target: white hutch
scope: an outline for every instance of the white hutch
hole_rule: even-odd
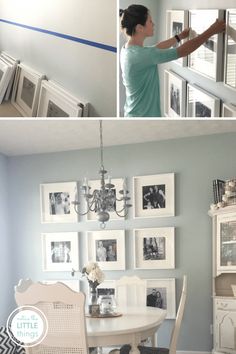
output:
[[[236,297],[233,296],[231,285],[236,284],[236,204],[215,210],[210,210],[208,214],[212,217],[213,241],[213,339],[214,346],[213,353],[216,354],[220,354],[225,353],[236,354]]]

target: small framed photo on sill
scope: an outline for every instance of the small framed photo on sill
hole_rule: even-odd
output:
[[[208,118],[219,117],[220,115],[220,99],[195,85],[188,84],[187,87],[187,116],[189,117],[202,118]]]
[[[186,105],[186,98],[187,82],[183,78],[171,71],[165,69],[164,76],[164,112],[165,116],[178,118],[181,117],[185,117],[186,111],[185,113]]]
[[[232,9],[228,9],[226,12],[226,25],[225,46],[225,62],[224,69],[225,67],[224,76],[224,83],[230,88],[235,90],[236,88],[236,70],[235,72],[236,64],[236,8]]]
[[[188,28],[188,10],[168,10],[166,13],[166,39],[168,39],[180,34],[184,29]],[[174,62],[182,66],[187,66],[187,57],[183,57],[176,60]],[[177,47],[185,42],[187,40],[184,40],[179,43],[180,44],[176,43],[175,47]]]
[[[172,227],[162,227],[158,228],[134,229],[134,269],[175,269],[175,229]]]
[[[175,215],[175,206],[174,173],[169,173],[167,174],[162,174],[146,176],[142,176],[134,177],[133,182],[134,208],[134,218],[147,217],[167,217]]]
[[[25,117],[35,117],[37,112],[39,96],[41,82],[45,77],[45,75],[36,71],[33,69],[25,65],[20,63],[18,66],[13,87],[12,100],[11,98],[12,103],[21,114]]]
[[[64,182],[60,183],[49,183],[40,185],[40,193],[41,215],[41,223],[59,223],[78,222],[78,215],[76,212],[72,203],[77,197],[77,182]]]

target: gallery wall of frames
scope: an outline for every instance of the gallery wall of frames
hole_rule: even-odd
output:
[[[208,28],[217,19],[226,19],[227,29],[225,35],[221,34],[212,36],[207,42],[186,58],[176,60],[175,63],[179,66],[185,67],[200,76],[212,80],[213,82],[220,83],[236,93],[236,9],[217,10],[215,9],[208,9],[204,10],[168,10],[166,13],[166,37],[169,38],[179,33],[185,28],[191,27],[190,38],[193,38]],[[204,86],[204,80],[201,86],[187,80],[176,73],[172,66],[172,70],[166,69],[164,72],[164,112],[165,116],[174,117],[193,117],[200,118],[223,117],[236,117],[236,94],[233,102],[226,100],[225,101],[220,98],[220,90],[219,97],[206,90]]]
[[[47,272],[67,272],[70,276],[72,269],[80,272],[83,266],[80,261],[82,251],[85,256],[84,262],[97,262],[103,271],[126,271],[126,260],[129,255],[126,250],[126,229],[109,229],[109,221],[106,229],[100,229],[95,213],[90,212],[86,215],[87,229],[88,231],[92,222],[98,229],[86,232],[86,245],[82,248],[80,240],[80,233],[71,231],[66,225],[80,222],[80,218],[75,211],[73,202],[80,193],[79,183],[75,182],[50,183],[40,184],[40,195],[41,223],[46,224],[53,224],[57,223],[64,224],[65,232],[43,232],[41,236],[42,246],[42,271]],[[174,173],[132,177],[133,191],[133,219],[148,218],[171,217],[175,216],[175,190]],[[133,264],[132,269],[135,274],[137,270],[154,270],[175,269],[175,227],[137,228],[133,230],[132,242]],[[176,314],[175,297],[175,278],[163,278],[157,279],[146,279],[146,286],[147,306],[158,306],[168,310],[167,319],[175,318]],[[110,293],[115,294],[115,280],[106,280],[99,286],[98,294]],[[76,290],[80,289],[79,280],[68,279],[60,280]],[[112,179],[116,196],[123,185],[123,179]],[[91,194],[99,185],[99,180],[88,181],[92,187]],[[160,295],[159,303],[150,301],[155,296],[151,293],[155,290]],[[115,212],[110,212],[110,221],[119,219]],[[56,281],[52,279],[45,280],[46,283]],[[83,196],[80,201],[81,207],[83,209]],[[88,294],[88,287],[84,287],[86,291]]]

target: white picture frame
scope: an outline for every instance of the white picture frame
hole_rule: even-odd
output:
[[[87,253],[88,261],[97,262],[102,270],[125,270],[125,230],[101,230],[99,231],[91,231],[87,232]]]
[[[174,37],[174,36],[179,34],[186,28],[188,28],[188,18],[189,18],[188,14],[188,10],[167,10],[166,13],[166,38],[168,39]],[[182,57],[184,58],[179,58],[173,62],[178,64],[181,66],[187,66],[187,57]],[[187,40],[182,40],[179,44],[180,45],[181,45]],[[178,42],[177,44],[176,42],[176,47],[178,47]]]
[[[158,307],[163,309],[167,311],[167,314],[166,319],[175,319],[176,317],[176,300],[175,279],[173,278],[170,278],[166,279],[148,279],[146,280],[147,286],[146,290],[147,300],[147,306],[154,307]],[[155,300],[155,291],[157,294],[157,300]],[[149,295],[153,295],[154,296],[149,296]]]
[[[175,215],[175,177],[174,173],[167,173],[163,174],[144,176],[133,177],[133,189],[134,211],[134,218],[157,217],[167,217]],[[150,195],[146,194],[150,193]]]
[[[50,183],[40,184],[40,195],[41,217],[41,223],[72,223],[78,221],[78,216],[71,201],[75,201],[77,197],[77,182],[62,182],[60,183]]]
[[[188,67],[196,72],[209,78],[215,81],[222,81],[223,77],[223,33],[212,36],[205,43],[192,53],[188,56]],[[189,27],[191,28],[190,37],[191,39],[205,31],[208,27],[214,23],[216,19],[224,20],[224,10],[214,9],[206,9],[202,10],[189,10]]]
[[[225,85],[230,88],[235,90],[236,88],[236,69],[235,71],[236,63],[236,8],[234,9],[227,9],[226,12],[226,24],[225,45],[225,50],[224,81]]]
[[[23,117],[35,117],[37,112],[39,96],[41,81],[45,78],[44,74],[40,73],[24,64],[19,63],[17,69],[14,82],[11,102],[16,109],[21,113]]]
[[[187,116],[189,117],[202,118],[209,118],[220,117],[220,99],[197,86],[195,85],[187,84]]]
[[[54,279],[50,280],[43,280],[42,283],[47,284],[54,284],[58,282],[65,284],[67,286],[74,291],[79,292],[80,290],[80,280],[71,280],[57,279]]]
[[[12,67],[12,71],[8,86],[4,96],[4,101],[8,101],[10,97],[12,90],[14,82],[16,72],[17,68],[17,66],[20,62],[21,61],[15,58],[14,58],[7,53],[3,51],[2,53],[1,51],[0,58],[2,59],[6,62]]]
[[[13,75],[13,65],[6,60],[2,57],[0,57],[0,104],[1,104],[7,91],[9,83],[10,83],[12,75]]]
[[[120,198],[119,199],[124,195],[119,194],[119,191],[123,190],[123,188],[124,180],[120,178],[113,178],[115,179],[111,179],[111,181],[106,180],[106,183],[111,183],[115,185],[116,194],[116,198]],[[88,184],[91,188],[90,191],[91,195],[95,189],[98,189],[99,190],[101,186],[101,181],[99,180],[90,180],[89,182],[88,180]],[[87,220],[88,221],[97,221],[97,214],[94,212],[89,211],[87,215],[86,214]],[[113,211],[114,212],[109,212],[110,216],[110,220],[116,220],[121,218]],[[117,201],[116,204],[117,210],[121,210],[123,207],[123,201],[121,200],[122,201]]]
[[[222,117],[232,118],[236,117],[236,105],[223,103],[222,108]]]
[[[186,98],[187,84],[186,80],[181,77],[172,71],[168,70],[164,70],[164,112],[165,116],[178,118],[181,117],[185,117],[186,113]]]
[[[88,115],[88,104],[83,102],[68,92],[60,85],[50,80],[49,81],[43,80],[41,85],[37,115],[37,117],[59,118],[80,117]]]
[[[159,228],[153,228],[135,229],[133,232],[134,248],[134,269],[175,269],[175,227],[161,227]]]
[[[59,232],[57,233],[42,233],[41,237],[42,239],[42,249],[43,271],[52,271],[56,272],[61,271],[71,271],[72,268],[77,269],[79,268],[79,255],[78,232]]]

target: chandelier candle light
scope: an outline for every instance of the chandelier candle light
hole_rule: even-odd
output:
[[[128,210],[132,205],[127,202],[131,199],[128,196],[129,192],[126,188],[126,182],[124,178],[123,183],[123,189],[119,191],[120,198],[116,198],[115,185],[111,183],[111,179],[112,178],[108,177],[108,183],[106,183],[105,178],[107,172],[104,167],[103,158],[103,141],[102,120],[99,121],[100,127],[100,161],[101,165],[99,173],[100,175],[100,189],[96,189],[92,191],[90,186],[88,184],[87,178],[84,179],[84,183],[81,188],[82,194],[86,202],[86,206],[87,210],[83,213],[79,211],[80,202],[76,201],[72,202],[74,205],[75,211],[80,215],[85,215],[91,212],[95,212],[100,223],[101,228],[105,229],[106,223],[110,218],[110,212],[114,212],[120,217],[124,217],[128,214]],[[117,202],[123,202],[123,207],[119,210],[116,209]]]

